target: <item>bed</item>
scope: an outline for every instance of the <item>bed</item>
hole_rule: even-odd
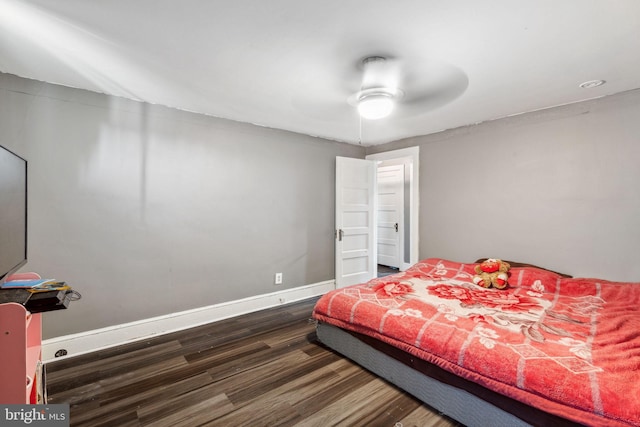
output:
[[[319,299],[314,309],[318,339],[323,343],[412,394],[439,411],[468,426],[584,425],[640,426],[640,284],[573,277],[531,265],[514,263],[509,273],[509,286],[503,290],[483,288],[472,283],[475,263],[463,263],[431,258],[419,262],[406,271],[327,293]]]

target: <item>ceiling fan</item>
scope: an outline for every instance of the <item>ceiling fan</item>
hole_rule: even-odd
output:
[[[426,61],[423,67],[415,67],[411,68],[403,64],[398,60],[380,56],[367,56],[360,61],[361,77],[360,89],[347,97],[347,103],[357,109],[362,118],[373,120],[377,120],[388,116],[397,107],[401,110],[401,114],[410,115],[426,112],[450,102],[462,94],[468,86],[468,79],[465,73],[455,67],[448,64],[436,61]]]
[[[291,80],[290,86],[296,95],[292,100],[293,106],[304,115],[336,125],[350,123],[354,115],[367,114],[366,108],[383,106],[383,112],[374,113],[369,117],[384,116],[385,108],[394,120],[414,118],[424,115],[451,102],[464,93],[468,86],[468,77],[461,69],[443,61],[414,54],[403,56],[379,54],[361,56],[357,61],[343,61],[344,56],[352,56],[351,51],[347,50],[346,54],[327,62],[315,57],[301,63],[295,78]]]

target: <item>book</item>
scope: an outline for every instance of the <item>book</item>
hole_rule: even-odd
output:
[[[54,279],[26,279],[24,280],[14,280],[6,282],[0,285],[1,289],[54,289],[60,286],[64,286],[64,282],[59,282]]]

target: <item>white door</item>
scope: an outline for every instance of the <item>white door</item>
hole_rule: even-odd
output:
[[[336,287],[339,288],[368,281],[376,275],[375,210],[376,161],[340,157],[336,157]]]
[[[404,164],[389,166],[381,166],[377,168],[377,249],[378,255],[376,263],[400,269],[403,257],[404,215]]]

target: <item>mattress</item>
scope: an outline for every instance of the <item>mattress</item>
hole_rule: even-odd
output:
[[[509,285],[505,290],[481,288],[473,283],[474,265],[439,259],[428,259],[420,262],[405,272],[328,293],[319,300],[314,310],[314,316],[318,321],[383,343],[413,358],[427,362],[448,373],[545,414],[572,422],[590,425],[640,425],[640,314],[637,309],[640,299],[640,284],[612,282],[598,279],[567,278],[553,272],[533,267],[517,267],[510,270]],[[520,415],[527,411],[522,409],[514,411]]]

